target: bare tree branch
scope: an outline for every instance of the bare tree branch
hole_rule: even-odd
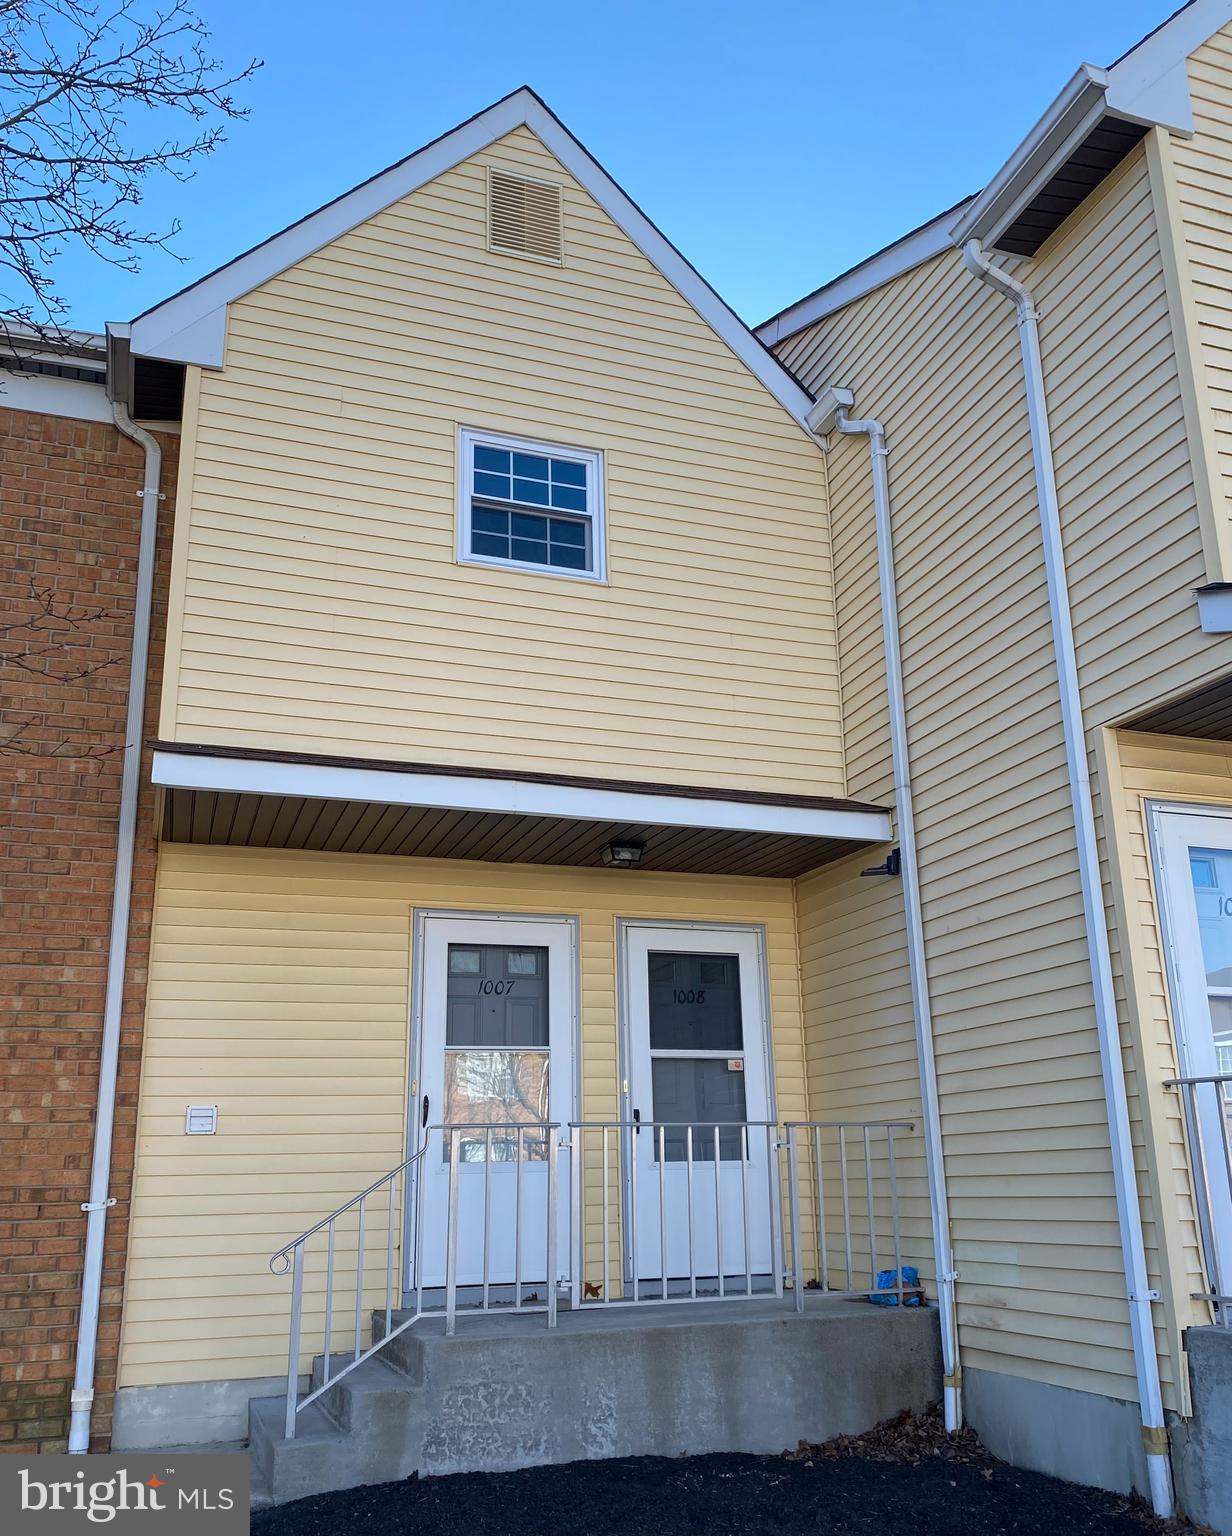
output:
[[[34,678],[41,685],[78,684],[114,667],[121,659],[120,651],[100,650],[98,636],[90,633],[102,622],[120,615],[104,607],[88,607],[59,601],[53,587],[40,587],[32,578],[28,600],[30,611],[19,619],[0,625],[0,674],[6,669]],[[16,713],[10,708],[0,709],[0,757],[100,759],[123,749],[122,745],[65,739],[61,734],[54,702],[47,709]],[[75,654],[80,650],[88,653],[80,661]]]
[[[57,260],[75,243],[122,270],[137,271],[146,249],[167,250],[180,225],[153,230],[136,216],[150,177],[163,172],[181,180],[223,141],[225,123],[248,115],[232,93],[261,66],[255,59],[231,73],[210,53],[207,27],[182,0],[0,0],[0,345],[0,368],[20,337],[28,347],[30,334],[61,342],[67,307],[52,278]],[[191,126],[189,133],[168,135],[166,125],[175,118]]]

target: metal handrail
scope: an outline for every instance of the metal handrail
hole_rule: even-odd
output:
[[[271,1273],[281,1276],[289,1272],[292,1262],[289,1256],[294,1248],[303,1243],[361,1202],[383,1185],[420,1160],[428,1148],[426,1143],[395,1168],[379,1178],[363,1191],[275,1252],[268,1261]]]
[[[561,1271],[557,1246],[557,1190],[560,1159],[568,1158],[570,1286],[574,1309],[717,1299],[735,1301],[770,1294],[782,1298],[790,1282],[797,1311],[804,1309],[806,1288],[833,1296],[858,1296],[876,1288],[879,1260],[893,1255],[893,1283],[885,1292],[901,1307],[914,1290],[903,1282],[895,1137],[916,1130],[915,1122],[900,1120],[724,1121],[616,1119],[516,1124],[477,1122],[424,1126],[422,1142],[410,1156],[276,1251],[268,1261],[273,1275],[293,1275],[287,1369],[285,1435],[293,1439],[300,1412],[431,1311],[443,1311],[446,1334],[454,1334],[461,1290],[466,1313],[542,1312],[554,1328]],[[406,1180],[429,1151],[438,1135],[446,1181],[444,1220],[444,1306],[435,1295],[425,1308],[425,1179],[417,1178],[413,1200]],[[299,1396],[306,1252],[310,1241],[326,1233],[322,1383]],[[366,1201],[387,1191],[384,1328],[381,1336],[363,1348]],[[512,1198],[513,1281],[492,1280],[493,1228],[494,1137],[516,1135]],[[356,1210],[353,1341],[340,1365],[333,1358],[337,1222]],[[460,1187],[476,1178],[469,1199],[483,1211],[482,1280],[459,1280]],[[527,1239],[523,1203],[529,1140],[543,1142],[543,1184],[533,1186],[547,1203],[531,1223],[538,1235]],[[587,1198],[601,1206],[602,1283],[597,1289],[586,1281]],[[546,1237],[545,1300],[523,1296],[524,1260]],[[802,1195],[810,1202],[816,1278],[805,1281]],[[655,1245],[647,1226],[657,1229],[659,1262],[643,1277],[638,1257],[639,1237]],[[483,1164],[462,1162],[461,1138],[479,1133],[485,1138]],[[394,1290],[399,1210],[402,1216],[402,1277]],[[639,1197],[638,1140],[651,1159]],[[621,1255],[613,1268],[613,1215],[618,1208]],[[408,1259],[413,1263],[413,1299],[404,1297]],[[827,1210],[827,1175],[842,1197]],[[393,1312],[405,1299],[407,1313],[395,1327]],[[860,1285],[867,1256],[868,1284]]]
[[[429,1144],[427,1139],[411,1156],[270,1256],[269,1269],[275,1275],[293,1274],[288,1350],[285,1426],[286,1439],[294,1438],[297,1416],[339,1380],[351,1372],[418,1320],[418,1309],[395,1328],[392,1322],[394,1285],[395,1180],[423,1157]],[[301,1349],[305,1245],[322,1230],[328,1230],[325,1308],[323,1331],[323,1378],[321,1386],[301,1398],[299,1394],[299,1361]],[[364,1286],[365,1200],[384,1186],[388,1186],[386,1265],[385,1326],[384,1335],[366,1349],[361,1349]],[[358,1209],[353,1346],[352,1359],[331,1374],[333,1334],[336,1222],[351,1209]]]
[[[604,1307],[675,1303],[699,1300],[698,1278],[710,1278],[707,1270],[699,1270],[696,1214],[706,1193],[696,1188],[697,1172],[712,1167],[716,1299],[733,1300],[754,1297],[750,1217],[750,1132],[761,1132],[766,1154],[766,1195],[770,1232],[770,1265],[776,1297],[783,1293],[781,1250],[777,1121],[663,1121],[639,1119],[570,1121],[572,1224],[575,1233],[586,1233],[585,1178],[587,1132],[600,1132],[602,1270],[595,1305]],[[633,1138],[648,1134],[657,1146],[657,1223],[661,1273],[657,1278],[657,1295],[642,1296],[643,1279],[638,1260],[642,1225],[637,1156],[633,1149]],[[679,1159],[686,1185],[685,1231],[688,1268],[688,1293],[672,1294],[667,1258],[669,1222],[666,1188],[668,1162],[666,1132],[685,1132],[684,1157]],[[724,1164],[739,1166],[741,1250],[743,1263],[730,1274],[744,1280],[744,1289],[730,1289],[724,1265],[722,1175]],[[628,1185],[621,1188],[623,1257],[618,1272],[622,1294],[613,1295],[610,1233],[612,1214],[611,1170],[611,1133],[616,1132],[618,1158],[626,1159]],[[581,1243],[574,1246],[573,1306],[588,1306]],[[740,1133],[739,1157],[725,1158],[722,1153],[732,1133]]]
[[[904,1284],[895,1144],[895,1134],[915,1132],[915,1122],[891,1120],[874,1121],[818,1120],[784,1122],[784,1145],[787,1154],[792,1277],[796,1311],[803,1311],[806,1285],[803,1276],[803,1233],[800,1204],[800,1141],[804,1139],[813,1204],[816,1286],[824,1295],[857,1296],[877,1288],[879,1251],[876,1217],[877,1204],[873,1163],[874,1132],[883,1132],[887,1165],[886,1182],[893,1261],[893,1283],[885,1290],[900,1308],[913,1288]],[[834,1152],[838,1159],[843,1238],[842,1263],[846,1287],[832,1287],[829,1282],[831,1264],[827,1228],[824,1132],[837,1132]],[[859,1131],[864,1185],[864,1210],[868,1247],[869,1287],[856,1288],[853,1235],[853,1198],[850,1190],[847,1135]]]
[[[1227,1090],[1232,1084],[1232,1072],[1205,1075],[1185,1075],[1165,1079],[1163,1087],[1179,1091],[1182,1100],[1185,1138],[1189,1154],[1191,1175],[1193,1181],[1201,1249],[1207,1289],[1193,1295],[1211,1305],[1217,1318],[1225,1327],[1232,1328],[1232,1274],[1224,1274],[1214,1197],[1198,1107],[1197,1090],[1207,1086],[1215,1089],[1218,1113],[1219,1138],[1228,1192],[1232,1197],[1232,1139],[1225,1107]]]

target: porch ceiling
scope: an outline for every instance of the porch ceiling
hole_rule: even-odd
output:
[[[169,841],[252,847],[601,867],[603,849],[616,840],[643,844],[642,870],[791,878],[890,836],[889,815],[881,808],[847,800],[608,783],[542,775],[515,778],[476,771],[368,764],[361,768],[332,760],[232,754],[157,743],[154,779],[165,787],[162,834]]]
[[[1125,723],[1125,729],[1161,734],[1179,735],[1226,741],[1232,739],[1232,677],[1226,677],[1161,706]]]

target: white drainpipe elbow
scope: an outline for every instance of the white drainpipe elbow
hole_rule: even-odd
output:
[[[847,414],[854,398],[849,390],[831,388],[822,395],[809,418],[814,432],[836,429],[840,434],[867,436],[870,447],[897,827],[901,863],[908,958],[920,1080],[921,1103],[941,1331],[945,1427],[951,1434],[962,1426],[961,1372],[955,1298],[956,1273],[952,1253],[931,1011],[925,955],[899,632],[886,434],[881,423],[874,419],[853,419]]]
[[[81,1303],[78,1324],[74,1383],[71,1395],[68,1451],[86,1453],[89,1447],[107,1210],[117,1202],[109,1193],[113,1133],[136,830],[136,820],[150,634],[161,463],[161,448],[153,435],[134,425],[124,404],[112,402],[116,427],[145,450],[138,560],[134,601],[134,624],[121,778],[121,787],[89,1199],[81,1206],[87,1217]]]
[[[1158,1296],[1149,1286],[1120,1035],[1110,958],[1078,676],[1036,308],[1030,291],[1009,273],[994,265],[974,238],[962,247],[963,262],[970,272],[1015,304],[1025,385],[1071,797],[1100,1056],[1109,1123],[1111,1154],[1150,1495],[1155,1514],[1167,1520],[1173,1514],[1173,1492],[1152,1311]]]

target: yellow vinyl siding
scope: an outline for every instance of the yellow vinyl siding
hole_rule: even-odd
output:
[[[1132,1400],[1136,1389],[1043,563],[1017,336],[1011,307],[976,283],[955,253],[937,257],[785,342],[779,352],[811,389],[841,384],[887,426],[922,893],[965,1364]],[[1157,666],[1198,680],[1218,665],[1217,647],[1199,633],[1191,589],[1200,579],[1202,555],[1146,156],[1136,150],[1028,265],[1007,261],[1033,288],[1043,313],[1042,340],[1088,727],[1150,700]],[[885,760],[859,734],[879,705],[874,562],[855,572],[860,591],[838,590],[840,659],[847,661],[845,614],[866,613],[864,688],[842,681],[851,783],[863,751],[869,785],[887,785]],[[843,571],[845,530],[867,522],[868,446],[845,439],[831,445],[828,474],[837,568]],[[1130,1084],[1153,1284],[1162,1284],[1142,1113]],[[1161,1308],[1157,1334],[1168,1402],[1177,1406],[1178,1340]],[[880,960],[867,957],[868,984],[880,975]]]
[[[184,741],[805,792],[844,792],[834,610],[822,457],[804,433],[528,129],[518,130],[230,305],[225,368],[191,372],[184,426],[193,450],[181,481],[162,735]],[[457,433],[461,425],[604,452],[610,577],[606,584],[456,563]],[[566,256],[562,268],[491,253],[486,246],[485,179],[493,164],[562,184]]]
[[[1220,522],[1221,569],[1210,570],[1208,580],[1232,580],[1232,533],[1228,526],[1232,511],[1228,497],[1232,494],[1232,246],[1227,235],[1232,224],[1232,27],[1224,27],[1189,57],[1188,72],[1195,131],[1191,137],[1173,136],[1170,144],[1172,168],[1180,208],[1184,248],[1179,257],[1196,319],[1200,407],[1210,415],[1216,460],[1212,470],[1216,519]]]
[[[918,1073],[900,881],[879,877],[861,878],[860,869],[882,861],[884,848],[838,861],[799,880],[796,889],[808,1095],[812,1120],[894,1120],[912,1123],[912,1133],[896,1134],[895,1147],[903,1262],[917,1266],[930,1294],[935,1295],[928,1186],[921,1133]],[[837,1200],[827,1201],[832,1257],[842,1254]],[[893,1267],[883,1220],[880,1268]],[[843,1284],[842,1272],[831,1269],[831,1283]],[[853,1166],[858,1177],[861,1152],[856,1144]],[[874,1139],[875,1156],[880,1160],[884,1143]]]
[[[1170,1282],[1164,1297],[1173,1349],[1179,1358],[1183,1328],[1210,1321],[1209,1310],[1193,1294],[1204,1289],[1197,1224],[1185,1147],[1182,1111],[1179,1096],[1162,1085],[1179,1070],[1145,807],[1147,800],[1232,804],[1232,753],[1224,743],[1106,730],[1099,744],[1100,789],[1109,807],[1111,896],[1116,916],[1113,956],[1122,1005],[1132,1028],[1134,1073],[1150,1109],[1151,1158],[1148,1173],[1154,1205],[1170,1214],[1161,1228],[1161,1262]]]
[[[775,881],[235,849],[168,844],[161,851],[150,974],[120,1377],[122,1385],[265,1376],[284,1370],[289,1281],[268,1274],[268,1254],[400,1161],[405,1154],[411,915],[414,907],[568,914],[580,917],[583,1115],[596,1120],[618,1117],[616,921],[619,916],[764,924],[766,930],[778,1115],[784,1120],[807,1117],[792,883]],[[218,1103],[219,1135],[186,1139],[182,1121],[188,1102]],[[384,1231],[376,1220],[368,1232],[369,1272],[383,1284]],[[592,1200],[587,1225],[598,1248],[599,1216]]]

